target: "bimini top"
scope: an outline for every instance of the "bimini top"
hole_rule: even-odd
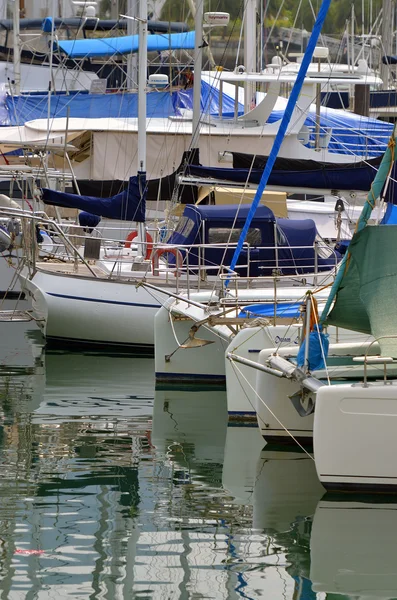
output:
[[[137,52],[139,48],[139,35],[133,35],[131,36],[125,36],[109,38],[62,40],[54,43],[54,47],[59,50],[70,58],[107,57],[115,55],[123,55]],[[167,50],[174,50],[183,49],[188,50],[194,49],[195,39],[195,31],[191,31],[181,33],[149,35],[147,39],[147,52],[159,52]]]

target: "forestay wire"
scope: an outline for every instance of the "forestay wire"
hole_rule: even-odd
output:
[[[235,268],[249,229],[250,225],[255,214],[273,167],[292,116],[294,108],[302,88],[313,54],[316,45],[325,19],[327,15],[331,0],[323,0],[315,23],[294,85],[288,100],[286,108],[278,130],[270,153],[246,220],[236,247],[230,266],[230,274],[233,274]],[[225,282],[226,288],[230,281],[230,276]]]

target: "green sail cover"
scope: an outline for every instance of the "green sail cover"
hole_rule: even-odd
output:
[[[356,234],[350,244],[349,248],[351,255],[348,267],[343,277],[335,302],[334,306],[327,319],[327,324],[371,334],[377,339],[383,336],[396,335],[396,339],[388,339],[380,340],[381,352],[383,356],[391,356],[397,359],[397,225],[378,225],[366,227]]]

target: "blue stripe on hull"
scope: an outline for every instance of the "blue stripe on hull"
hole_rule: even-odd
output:
[[[155,375],[157,381],[164,382],[182,382],[186,383],[190,381],[193,383],[198,380],[201,383],[207,381],[211,383],[218,382],[224,384],[227,378],[223,375],[197,374],[174,373],[170,373],[156,372]]]
[[[162,305],[155,305],[140,303],[136,303],[116,301],[100,299],[96,299],[84,297],[72,296],[60,294],[46,292],[46,294],[53,297],[62,298],[70,300],[77,300],[79,301],[90,302],[108,304],[117,305],[138,307],[151,308],[158,310]]]

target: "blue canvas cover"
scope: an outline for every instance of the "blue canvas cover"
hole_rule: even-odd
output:
[[[313,246],[317,233],[315,222],[310,219],[297,220],[278,218],[277,222],[280,232],[279,240],[278,241],[280,246],[278,254],[279,260],[279,267],[283,274],[303,274],[315,271],[315,254]],[[318,271],[331,270],[342,257],[336,250],[335,254],[331,254],[329,258],[324,258],[317,256]]]
[[[388,203],[387,206],[386,211],[383,218],[381,222],[382,225],[396,225],[397,223],[397,206],[394,204]]]
[[[66,118],[69,113],[69,118],[138,118],[138,93],[91,94],[84,92],[74,92],[76,93],[52,95],[50,103],[50,118]],[[30,94],[17,96],[5,95],[3,100],[0,96],[0,125],[4,126],[11,125],[21,125],[28,121],[48,117],[48,93],[44,94]],[[151,91],[146,94],[147,118],[167,118],[171,116],[179,116],[182,108],[192,110],[193,106],[193,89],[173,91]],[[220,92],[205,81],[201,83],[201,111],[206,114],[217,115],[219,111]],[[225,118],[234,114],[234,99],[224,93],[222,101],[222,113]],[[243,113],[243,106],[239,104],[239,114]],[[5,105],[4,110],[1,109]]]
[[[297,357],[297,363],[298,367],[305,367],[304,361],[307,343],[309,344],[308,359],[308,364],[307,366],[310,371],[322,369],[326,368],[325,360],[328,354],[329,344],[329,335],[322,332],[320,327],[315,326],[313,331],[310,332],[309,339],[304,340],[299,350]]]
[[[138,52],[139,46],[139,36],[137,35],[108,38],[92,38],[69,40],[60,40],[54,43],[55,49],[59,50],[70,58],[84,58],[107,57],[127,54]],[[147,52],[160,52],[165,50],[194,49],[195,39],[195,31],[167,34],[157,34],[149,35],[147,39]]]
[[[277,317],[290,318],[298,318],[301,313],[301,303],[267,303],[263,304],[257,304],[246,306],[241,310],[238,316],[243,317],[255,318],[258,317],[267,317],[271,318],[275,316]]]
[[[129,185],[127,189],[109,198],[100,198],[60,192],[45,188],[42,189],[42,199],[45,204],[68,208],[76,208],[101,217],[128,221],[145,222],[146,194],[146,174],[141,172],[135,177],[131,177],[129,181]]]
[[[326,108],[322,108],[320,116],[320,131],[323,132],[328,128],[332,129],[331,137],[328,148],[331,152],[369,157],[374,157],[384,153],[389,139],[393,129],[393,125],[379,120],[336,109]],[[310,128],[311,132],[310,140],[312,147],[314,142],[316,123],[316,117],[315,110],[310,110],[308,117],[305,121],[305,125]],[[268,120],[271,123],[281,119],[284,113],[284,110],[273,110]]]
[[[268,181],[269,185],[286,187],[340,190],[357,190],[368,191],[376,172],[374,168],[370,165],[360,163],[360,166],[334,168],[312,169],[298,170],[273,168]],[[259,169],[239,168],[204,167],[199,165],[188,165],[187,174],[198,177],[216,179],[238,183],[248,183],[258,184],[260,180],[263,170]]]
[[[195,248],[190,249],[187,256],[186,251],[182,250],[185,263],[194,268],[199,262],[207,266],[210,274],[215,274],[218,270],[220,265],[229,266],[236,242],[229,238],[233,229],[234,235],[238,235],[246,219],[249,209],[249,205],[198,206],[186,205],[176,230],[167,240],[167,244],[190,246],[196,244],[218,244],[220,245],[199,250]],[[274,232],[275,218],[273,212],[265,206],[259,206],[252,228],[257,231],[258,246],[272,246],[259,250],[252,246],[249,253],[250,261],[249,273],[251,277],[265,273],[265,267],[269,265],[274,269]],[[242,277],[247,275],[248,252],[245,247],[241,254],[236,270]],[[171,253],[168,257],[170,264],[175,264],[175,258]]]
[[[273,213],[268,207],[260,205],[252,221],[248,238],[250,246],[249,250],[245,247],[241,253],[235,271],[243,276],[271,275],[276,267],[284,274],[303,274],[315,271],[315,257],[313,246],[317,233],[314,221],[310,219],[304,220],[276,219]],[[197,249],[192,248],[188,251],[181,249],[185,264],[191,267],[198,266],[199,260],[210,269],[210,273],[214,274],[220,265],[229,266],[234,252],[235,243],[246,220],[251,205],[198,206],[194,205],[186,205],[177,227],[167,240],[167,244],[174,246],[191,246],[201,244],[221,244],[221,246],[202,249],[200,256]],[[330,270],[341,257],[338,252],[328,258],[317,257],[318,271]],[[169,253],[167,257],[170,264],[175,264],[175,257]],[[275,231],[277,232],[278,259],[274,247],[276,246]],[[248,259],[250,264],[247,270]]]

